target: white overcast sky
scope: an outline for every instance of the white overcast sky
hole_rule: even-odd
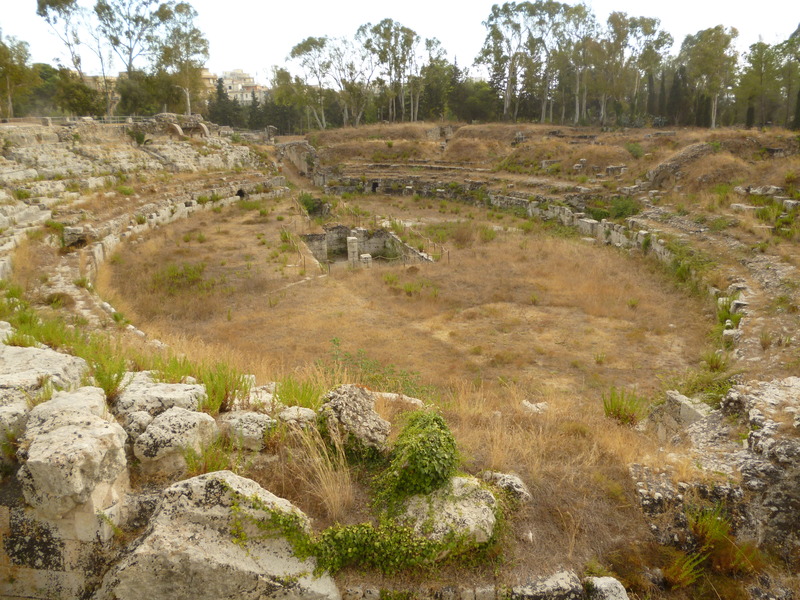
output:
[[[352,36],[361,24],[391,18],[414,30],[422,37],[438,37],[451,59],[456,58],[462,67],[471,65],[485,38],[485,29],[482,24],[491,10],[492,0],[338,0],[189,0],[199,14],[197,23],[210,42],[209,70],[216,73],[239,68],[251,73],[262,83],[268,83],[272,65],[283,65],[292,46],[309,36]],[[662,27],[675,37],[674,53],[686,35],[721,24],[739,30],[738,48],[742,51],[759,40],[772,44],[786,39],[800,24],[800,3],[795,0],[761,0],[757,2],[692,0],[651,1],[647,0],[587,0],[599,21],[604,22],[611,11],[622,11],[630,15],[660,18]],[[33,62],[52,62],[57,58],[69,64],[62,45],[41,18],[36,15],[36,0],[0,0],[0,28],[5,36],[10,35],[29,42]],[[83,5],[92,6],[92,0],[79,0]],[[114,64],[115,70],[122,70],[118,59]],[[87,71],[94,71],[89,62]]]

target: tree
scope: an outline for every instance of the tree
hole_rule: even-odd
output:
[[[332,40],[327,44],[330,62],[330,73],[332,78],[339,90],[339,101],[342,106],[344,126],[351,124],[355,126],[359,125],[372,94],[371,86],[377,63],[375,56],[364,43],[368,37],[363,27],[356,32],[354,43],[344,37]]]
[[[385,19],[373,26],[370,22],[359,28],[358,34],[365,48],[373,53],[378,64],[382,66],[383,73],[386,77],[389,120],[394,121],[397,117],[397,98],[400,98],[400,119],[405,121],[405,96],[407,89],[407,78],[410,73],[416,50],[420,40],[419,36],[411,29],[390,19]]]
[[[515,2],[507,2],[502,5],[493,4],[489,17],[482,23],[488,32],[482,48],[475,62],[486,65],[491,69],[495,85],[502,89],[503,107],[503,120],[511,120],[511,103],[515,96],[520,66],[525,56],[526,44],[531,36],[531,5],[527,1],[519,5]]]
[[[160,39],[155,40],[155,67],[172,75],[174,81],[173,85],[181,89],[186,99],[186,114],[191,115],[191,96],[200,93],[202,84],[200,77],[202,69],[209,57],[209,44],[203,33],[193,23],[198,14],[191,5],[184,1],[172,6],[167,5],[168,15],[164,15],[165,35]]]
[[[158,0],[98,0],[94,8],[98,21],[98,29],[102,34],[122,61],[129,76],[134,72],[134,60],[149,51],[156,43],[159,28],[174,15],[169,3],[159,4]]]
[[[67,49],[71,63],[83,80],[82,61],[79,50],[81,44],[80,35],[81,24],[84,11],[78,5],[76,0],[37,0],[37,14],[45,20]]]
[[[5,117],[14,117],[14,103],[15,95],[21,96],[29,92],[38,81],[35,71],[28,65],[29,57],[29,47],[27,43],[10,36],[4,39],[0,32],[0,88],[6,100]]]
[[[293,47],[290,53],[290,58],[298,61],[303,70],[303,76],[298,85],[303,87],[306,100],[306,106],[311,110],[320,129],[325,129],[327,125],[325,111],[325,82],[331,69],[331,61],[326,50],[328,37],[309,37]]]
[[[70,114],[81,116],[101,116],[105,111],[105,100],[99,92],[89,87],[79,77],[63,68],[58,70],[58,76],[55,94],[53,100],[57,107]]]
[[[758,123],[763,126],[772,119],[772,115],[779,103],[780,93],[777,79],[778,63],[775,48],[762,42],[758,42],[750,46],[749,52],[745,56],[746,64],[739,83],[739,94],[750,101],[755,102]]]
[[[726,29],[722,25],[700,31],[694,35],[688,35],[683,42],[679,57],[686,64],[688,77],[700,92],[711,98],[711,129],[716,127],[718,107],[718,101],[721,93],[733,82],[737,61],[737,54],[733,46],[733,42],[738,35],[737,29],[733,28]]]

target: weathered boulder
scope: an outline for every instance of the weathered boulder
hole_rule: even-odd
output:
[[[328,392],[324,397],[325,402],[320,409],[320,413],[325,419],[329,428],[337,427],[344,438],[351,438],[364,447],[371,448],[381,451],[385,448],[390,429],[390,424],[378,415],[374,408],[374,397],[366,388],[351,384],[346,384]]]
[[[532,496],[528,488],[519,476],[512,474],[490,471],[486,471],[481,474],[483,480],[493,484],[499,488],[505,491],[518,502],[522,504],[531,501]]]
[[[482,486],[479,480],[473,477],[453,477],[448,484],[429,495],[415,495],[406,500],[399,520],[413,528],[416,533],[427,538],[440,541],[452,536],[466,545],[475,545],[487,542],[493,535],[496,522],[495,511],[498,503],[492,492]]]
[[[186,468],[184,453],[189,448],[198,453],[215,439],[218,432],[217,424],[212,417],[206,414],[177,407],[173,407],[155,417],[145,430],[136,440],[133,447],[134,454],[141,462],[143,470],[147,472],[159,472],[165,474],[179,473]]]
[[[266,491],[255,482],[225,470],[181,481],[164,491],[162,500],[140,541],[107,574],[94,600],[132,600],[168,597],[172,600],[238,600],[278,598],[339,599],[340,595],[331,576],[312,577],[315,564],[311,559],[302,561],[295,557],[288,541],[280,535],[267,535],[255,525],[276,513],[295,516],[298,527],[309,530],[308,518],[289,502]]]
[[[572,571],[563,571],[546,578],[540,578],[524,585],[512,587],[510,596],[512,599],[529,600],[584,600],[584,589],[578,576]]]
[[[114,404],[113,411],[131,438],[132,443],[143,432],[154,418],[169,409],[175,407],[195,411],[206,396],[205,388],[201,385],[176,383],[164,383],[154,382],[150,372],[144,371],[132,374],[128,383]]]
[[[86,361],[81,358],[59,353],[47,348],[7,346],[0,344],[0,389],[7,388],[14,388],[28,391],[40,388],[43,382],[49,380],[54,386],[64,389],[79,387],[81,379],[88,368]]]
[[[612,577],[587,577],[584,581],[585,586],[589,600],[628,600],[627,592],[621,582]]]
[[[290,425],[302,426],[316,422],[316,412],[313,410],[308,408],[297,406],[291,406],[281,411],[278,415],[279,420]]]
[[[256,452],[263,450],[265,433],[278,423],[266,414],[247,411],[232,411],[221,414],[219,426],[221,433],[225,434],[244,449]]]
[[[711,407],[702,402],[693,400],[675,391],[671,390],[666,392],[666,402],[656,406],[648,417],[648,421],[655,430],[656,435],[661,442],[668,441],[685,431],[687,427],[709,416],[712,411]]]
[[[124,430],[106,413],[104,392],[100,388],[86,387],[70,393],[57,391],[52,399],[33,408],[30,413],[20,447],[25,449],[19,453],[24,462],[18,474],[26,502],[45,516],[52,518],[59,517],[76,507],[92,501],[99,508],[109,505],[109,494],[118,494],[127,484],[127,466],[124,448],[126,437]]]

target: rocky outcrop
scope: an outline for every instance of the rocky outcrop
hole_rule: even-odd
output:
[[[587,577],[584,581],[584,586],[586,589],[589,600],[628,600],[628,595],[623,585],[616,579],[612,577]]]
[[[203,448],[209,445],[218,434],[218,428],[213,418],[207,414],[177,407],[173,407],[158,415],[135,441],[133,448],[134,454],[141,464],[143,470],[148,473],[157,472],[164,474],[174,474],[182,472],[186,468],[185,452],[191,450],[200,454]]]
[[[126,432],[106,413],[104,393],[100,388],[81,388],[73,393],[57,392],[52,399],[33,408],[29,414],[25,431],[20,442],[20,457],[24,460],[18,475],[26,502],[41,514],[50,518],[60,517],[78,506],[91,502],[99,508],[109,505],[109,494],[117,496],[125,490],[127,479],[125,451]]]
[[[769,382],[755,382],[733,388],[722,402],[722,412],[745,419],[749,431],[747,441],[748,452],[741,464],[742,486],[753,495],[748,507],[753,517],[754,538],[766,543],[785,558],[800,556],[800,520],[796,519],[800,511],[800,422],[800,376]]]
[[[490,471],[486,471],[481,474],[483,480],[496,486],[506,492],[512,499],[521,504],[527,503],[532,500],[532,496],[528,488],[522,479],[518,476],[513,474]]]
[[[472,477],[453,477],[449,484],[428,495],[414,495],[405,502],[400,521],[412,527],[417,534],[438,541],[452,537],[457,540],[464,546],[478,545],[489,541],[493,534],[496,522],[497,501],[492,493],[481,485],[480,481]]]
[[[647,173],[647,177],[654,189],[663,189],[670,190],[683,176],[686,167],[704,156],[713,152],[713,148],[709,143],[701,142],[686,147]]]
[[[329,429],[337,428],[347,441],[352,441],[363,447],[383,451],[390,431],[390,424],[379,416],[374,408],[374,396],[366,389],[357,385],[347,384],[330,391],[323,398],[325,402],[320,409],[320,413],[326,421]]]
[[[540,578],[524,585],[512,587],[510,598],[517,600],[584,600],[584,588],[576,573],[572,571],[563,571],[546,578]]]
[[[115,402],[113,408],[115,414],[124,428],[131,437],[132,444],[152,421],[156,417],[171,408],[179,408],[196,411],[206,397],[205,386],[194,384],[168,383],[154,382],[150,372],[142,371],[130,375],[129,381]]]
[[[260,600],[272,598],[298,598],[338,600],[340,596],[332,579],[327,574],[317,578],[311,575],[315,567],[313,560],[302,561],[295,557],[288,541],[282,536],[265,535],[255,524],[266,520],[272,512],[296,517],[299,527],[309,528],[307,517],[289,502],[270,493],[251,480],[240,477],[228,471],[221,471],[182,481],[164,491],[163,498],[143,536],[106,576],[94,600],[143,600],[153,598],[169,598],[173,600]]]
[[[230,438],[236,446],[250,451],[257,452],[261,451],[264,447],[265,434],[277,424],[275,420],[266,414],[248,411],[231,411],[220,416],[220,432]]]
[[[0,344],[0,390],[11,389],[30,391],[41,387],[42,383],[48,381],[54,386],[64,389],[78,387],[84,373],[89,369],[85,360],[45,348],[8,346]]]

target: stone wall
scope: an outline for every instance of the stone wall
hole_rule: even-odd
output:
[[[388,257],[401,257],[405,260],[420,261],[428,261],[432,260],[428,255],[406,245],[393,233],[383,228],[372,231],[362,228],[351,229],[343,225],[336,225],[327,228],[323,234],[310,234],[301,236],[307,247],[318,261],[322,263],[329,262],[338,257],[347,258],[352,261],[358,259],[361,255],[368,254],[375,258]],[[347,247],[350,238],[356,239],[356,245],[351,248]]]

